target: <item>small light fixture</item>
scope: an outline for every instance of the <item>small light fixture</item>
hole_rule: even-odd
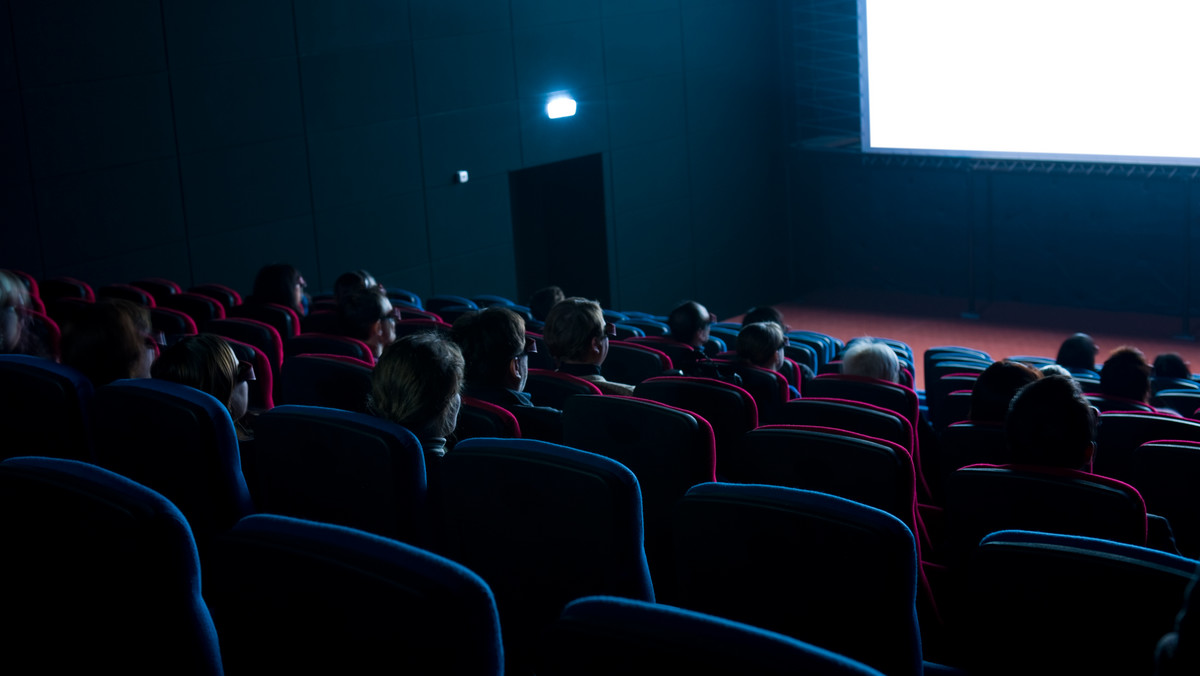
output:
[[[551,96],[546,106],[546,113],[550,119],[556,119],[566,117],[574,116],[577,108],[577,102],[565,93],[558,93]]]

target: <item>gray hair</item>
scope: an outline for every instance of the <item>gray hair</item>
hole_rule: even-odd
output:
[[[842,374],[872,378],[894,382],[899,382],[899,362],[895,353],[889,345],[876,339],[867,337],[854,340],[842,356]]]

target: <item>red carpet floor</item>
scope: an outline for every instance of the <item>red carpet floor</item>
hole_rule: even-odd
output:
[[[985,350],[995,359],[1016,355],[1033,355],[1054,357],[1062,340],[1074,332],[1090,333],[1100,349],[1099,361],[1103,361],[1109,351],[1121,345],[1132,345],[1142,350],[1150,361],[1161,352],[1177,352],[1194,365],[1193,370],[1200,367],[1200,344],[1177,338],[1183,327],[1179,317],[1130,313],[1120,313],[1013,303],[994,303],[980,307],[979,319],[962,318],[967,303],[959,299],[931,298],[892,293],[872,293],[842,291],[809,295],[800,301],[778,305],[790,326],[796,329],[815,330],[846,340],[859,336],[870,335],[902,340],[912,348],[916,359],[916,380],[918,388],[923,388],[921,355],[927,347],[942,345],[960,345]]]

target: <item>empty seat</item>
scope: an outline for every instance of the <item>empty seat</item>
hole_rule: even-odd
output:
[[[371,348],[364,341],[349,337],[320,333],[302,333],[284,341],[284,350],[285,358],[303,354],[329,354],[346,356],[361,360],[373,366],[375,362],[375,357]]]
[[[221,284],[209,283],[195,286],[188,289],[188,292],[195,293],[207,296],[219,301],[226,310],[242,304],[243,300],[239,292],[232,288]]]
[[[676,548],[681,606],[776,631],[855,659],[889,674],[922,674],[923,652],[916,610],[918,559],[913,533],[900,520],[880,510],[823,493],[751,484],[705,484],[692,488],[680,502],[675,515]]]
[[[609,594],[650,601],[656,600],[643,548],[640,483],[628,469],[613,460],[572,448],[533,440],[476,438],[462,441],[443,460],[440,508],[445,554],[480,574],[495,592],[505,633],[505,645],[511,673],[523,673],[532,663],[536,638],[557,617],[567,602],[584,595]]]
[[[673,368],[670,358],[661,351],[649,346],[617,340],[609,340],[609,353],[601,366],[601,375],[610,381],[635,385],[648,378],[660,375]]]
[[[145,278],[130,282],[130,285],[141,289],[147,292],[155,299],[156,303],[161,304],[162,300],[171,295],[178,294],[182,292],[180,285],[173,281],[163,278],[151,277],[153,278]]]
[[[207,323],[212,320],[225,318],[225,308],[219,301],[211,297],[196,293],[186,292],[167,296],[157,302],[159,307],[173,309],[183,312],[191,317],[200,330],[206,330]]]
[[[293,309],[276,303],[257,303],[249,302],[226,309],[227,317],[236,317],[252,319],[263,322],[273,327],[284,338],[290,338],[300,334],[300,317]]]
[[[743,435],[758,426],[758,413],[754,398],[747,391],[736,385],[714,379],[672,376],[660,376],[643,381],[635,390],[635,396],[697,413],[710,423],[713,429],[717,455],[717,474],[730,480],[737,480],[745,476],[745,467],[741,455]]]
[[[546,406],[561,409],[566,399],[571,396],[579,394],[588,395],[599,395],[603,393],[598,386],[591,382],[582,378],[568,374],[545,369],[529,368],[526,383],[523,391],[529,394],[539,406]]]
[[[156,490],[172,501],[187,517],[202,551],[213,535],[228,529],[254,509],[242,472],[238,443],[232,420],[224,404],[202,391],[167,380],[116,380],[95,392],[93,425],[96,459],[99,464]]]
[[[1110,541],[1065,535],[1019,531],[999,531],[984,538],[971,559],[964,652],[970,674],[1063,674],[1070,673],[1155,674],[1154,656],[1157,640],[1171,629],[1185,591],[1198,566],[1196,561],[1154,550]]]
[[[453,435],[455,440],[459,441],[471,438],[484,437],[518,438],[522,436],[520,426],[515,416],[503,407],[470,397],[462,397],[462,404],[460,409],[456,428]]]
[[[1170,524],[1180,552],[1189,557],[1200,559],[1200,496],[1195,489],[1200,478],[1200,441],[1163,440],[1143,443],[1133,454],[1133,480],[1139,492],[1145,500],[1149,512],[1166,518]]]
[[[1096,447],[1094,468],[1097,473],[1126,481],[1136,481],[1133,471],[1133,455],[1137,448],[1149,441],[1172,440],[1200,441],[1200,422],[1164,414],[1137,412],[1102,412],[1096,435]]]
[[[643,673],[684,673],[694,676],[721,676],[733,674],[783,675],[787,674],[879,676],[880,672],[854,660],[780,634],[715,616],[670,606],[614,597],[586,597],[569,603],[544,638],[539,673],[549,676],[605,676],[624,672]]]
[[[262,513],[245,518],[215,544],[212,556],[205,561],[206,593],[220,637],[228,674],[299,673],[373,673],[381,671],[420,674],[438,673],[496,675],[503,673],[503,649],[495,601],[485,582],[464,566],[416,547],[346,527]]]
[[[156,304],[154,297],[148,292],[140,288],[127,284],[111,284],[97,288],[96,293],[97,298],[108,298],[124,300],[140,305],[153,308]]]
[[[280,403],[287,404],[325,407],[365,413],[368,395],[371,389],[372,365],[365,361],[341,355],[317,354],[298,354],[287,359],[281,372],[278,390]]]
[[[91,414],[93,385],[79,370],[43,358],[24,355],[0,355],[0,425],[4,430],[4,443],[0,450],[0,459],[22,455],[33,455],[92,461]]]
[[[201,571],[191,530],[182,513],[160,494],[126,478],[92,465],[68,460],[25,457],[0,462],[0,539],[6,548],[0,566],[5,665],[10,673],[33,671],[47,673],[222,674],[222,656],[201,585]]]
[[[264,512],[317,520],[355,528],[416,544],[422,543],[426,489],[425,465],[420,441],[403,426],[366,414],[311,406],[279,406],[260,416],[256,423],[253,453],[242,458],[248,465],[246,472],[257,507]]]

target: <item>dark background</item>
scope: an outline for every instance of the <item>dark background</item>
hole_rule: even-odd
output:
[[[856,0],[0,0],[0,264],[44,277],[70,274],[98,284],[162,275],[186,285],[217,280],[247,290],[259,265],[282,260],[297,265],[317,292],[347,269],[366,267],[387,285],[428,293],[519,295],[509,172],[599,154],[603,190],[603,233],[591,205],[584,225],[563,223],[584,241],[607,241],[607,252],[597,252],[612,307],[664,312],[683,298],[698,298],[720,317],[829,288],[889,289],[961,299],[963,309],[1003,299],[1178,315],[1189,309],[1196,178],[1192,170],[1043,163],[889,160],[862,156],[848,140],[858,135]],[[542,112],[547,93],[565,89],[580,102],[576,117],[549,121]],[[452,181],[460,168],[472,176],[465,186]]]

